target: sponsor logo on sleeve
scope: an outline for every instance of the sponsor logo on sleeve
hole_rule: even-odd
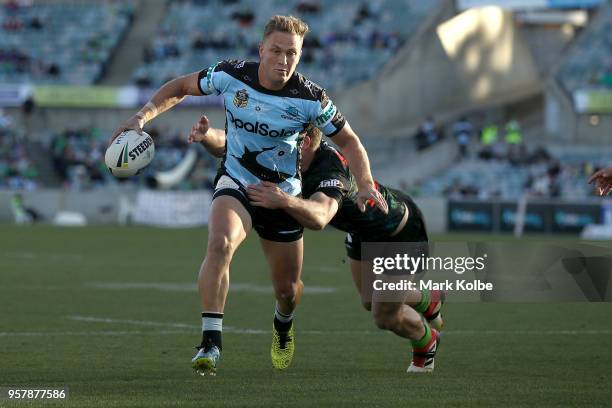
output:
[[[327,179],[329,180],[324,180],[319,184],[318,188],[336,188],[341,189],[344,187],[342,182],[340,180],[336,179]]]
[[[206,80],[206,84],[207,90],[212,91],[214,90],[214,87],[212,81],[212,77],[213,73],[217,66],[218,65],[212,65],[207,71]]]
[[[335,106],[333,103],[329,103],[325,108],[321,114],[317,117],[315,122],[318,127],[321,127],[325,125],[333,118],[337,111]]]

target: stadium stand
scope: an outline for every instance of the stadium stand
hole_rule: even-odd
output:
[[[133,2],[110,2],[50,4],[24,4],[20,2],[8,1],[0,9],[0,83],[24,83],[86,85],[95,83],[101,76],[109,57],[127,29],[133,17]]]
[[[257,58],[257,46],[266,22],[273,14],[294,14],[305,20],[311,28],[311,32],[306,39],[300,71],[315,81],[323,84],[330,89],[342,87],[372,77],[416,29],[425,16],[437,5],[438,1],[394,0],[383,0],[358,2],[345,0],[335,1],[313,1],[301,0],[262,2],[251,0],[172,1],[156,36],[144,52],[143,63],[132,76],[136,84],[146,87],[151,86],[155,87],[180,74],[196,71],[225,58]]]
[[[568,146],[547,145],[546,147],[535,144],[523,144],[516,148],[512,148],[503,141],[499,141],[489,150],[479,145],[472,145],[477,154],[456,163],[441,174],[422,183],[419,187],[419,193],[428,196],[444,195],[450,198],[468,198],[489,199],[493,198],[518,199],[526,192],[529,196],[548,198],[579,198],[594,195],[593,189],[584,181],[597,169],[603,167],[609,162],[612,150],[594,146]]]
[[[579,38],[572,52],[558,73],[558,79],[568,91],[574,91],[581,88],[612,88],[612,4],[609,3],[601,7],[598,16],[594,19],[592,28],[583,36]]]
[[[156,152],[155,159],[141,176],[119,181],[113,177],[106,168],[104,161],[104,155],[108,141],[108,135],[112,131],[94,128],[68,130],[54,134],[51,139],[49,149],[52,153],[53,168],[63,187],[73,190],[83,190],[102,187],[120,182],[124,182],[155,187],[153,177],[157,172],[171,169],[180,163],[186,153],[188,146],[185,140],[177,134],[161,133],[156,128],[149,131],[156,141]],[[217,161],[205,154],[201,154],[189,176],[174,188],[181,190],[189,190],[201,188],[211,188],[216,171]]]

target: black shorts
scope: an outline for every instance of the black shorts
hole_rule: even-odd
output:
[[[261,207],[252,206],[248,200],[245,188],[235,180],[226,174],[220,174],[215,181],[215,190],[213,196],[213,200],[220,196],[231,196],[239,200],[249,213],[251,217],[253,227],[261,238],[271,241],[280,242],[292,242],[301,239],[303,234],[303,226],[283,210],[277,209],[268,209]]]
[[[400,232],[393,236],[383,237],[378,237],[374,239],[365,239],[365,237],[349,233],[345,240],[345,245],[348,257],[354,260],[362,261],[362,243],[371,242],[417,242],[424,243],[428,242],[428,237],[424,218],[421,211],[411,198],[401,193],[397,198],[405,204],[409,211],[409,216],[405,226]]]

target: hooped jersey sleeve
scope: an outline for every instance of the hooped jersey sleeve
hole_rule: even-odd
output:
[[[325,91],[322,91],[320,95],[320,100],[318,105],[318,109],[315,113],[314,125],[320,129],[326,136],[331,137],[340,132],[347,122],[345,118],[333,102],[327,95]]]
[[[231,62],[224,60],[207,68],[200,71],[198,77],[198,86],[203,95],[218,95],[224,93],[232,79],[232,77],[226,72],[228,68],[232,66]]]
[[[308,121],[321,130],[327,137],[332,137],[343,129],[346,123],[346,119],[340,112],[322,87],[300,76],[301,83],[304,94],[308,95],[307,110],[307,117]]]

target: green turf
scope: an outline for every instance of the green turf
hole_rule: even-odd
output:
[[[70,399],[62,405],[74,407],[261,406],[577,406],[609,406],[611,402],[612,364],[612,305],[608,303],[512,304],[450,303],[445,311],[446,331],[433,375],[409,375],[404,372],[409,362],[408,342],[376,329],[366,311],[362,311],[343,259],[343,235],[333,232],[307,233],[304,278],[306,286],[336,287],[335,294],[306,294],[298,311],[296,353],[293,366],[286,372],[273,372],[269,355],[270,329],[273,310],[273,294],[254,291],[230,291],[223,325],[239,329],[255,329],[266,333],[224,334],[224,352],[217,378],[200,378],[191,371],[190,361],[199,340],[200,308],[197,293],[189,285],[194,283],[206,242],[205,229],[167,230],[143,228],[95,227],[80,229],[41,227],[20,228],[1,225],[0,238],[0,386],[38,387],[67,385],[70,389]],[[270,284],[257,239],[251,237],[235,256],[230,281],[266,289]],[[175,291],[146,288],[100,287],[96,284],[178,284]],[[23,402],[0,401],[0,406],[32,406]],[[113,319],[105,321],[74,320],[78,318]]]

